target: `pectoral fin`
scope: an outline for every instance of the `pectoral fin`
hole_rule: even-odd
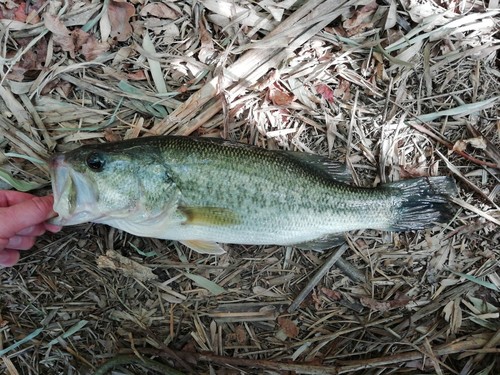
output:
[[[186,221],[182,224],[215,226],[226,226],[239,224],[240,220],[237,214],[230,210],[225,208],[215,207],[193,207],[179,206],[178,208],[179,212],[185,216]]]
[[[179,241],[184,245],[193,250],[199,253],[206,254],[217,255],[224,254],[225,251],[218,243],[214,242],[205,241],[197,240],[188,240],[186,241]]]
[[[344,243],[345,239],[342,235],[336,234],[332,234],[309,241],[293,245],[296,247],[303,250],[307,250],[322,251],[334,247],[338,246]]]

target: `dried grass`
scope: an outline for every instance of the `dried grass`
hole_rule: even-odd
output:
[[[345,258],[365,275],[364,282],[327,265],[331,255],[278,247],[230,246],[227,254],[217,257],[195,254],[176,243],[136,237],[99,225],[82,225],[42,237],[33,251],[25,253],[18,267],[0,270],[0,372],[8,374],[92,374],[113,356],[121,363],[137,358],[123,373],[168,373],[165,364],[183,373],[218,374],[248,373],[357,374],[394,373],[491,374],[500,372],[499,180],[500,155],[498,2],[385,1],[382,6],[368,0],[255,2],[216,0],[159,2],[106,0],[90,2],[1,2],[0,171],[1,188],[12,185],[19,189],[48,192],[47,156],[82,144],[168,133],[224,137],[268,148],[291,149],[327,155],[350,164],[356,183],[366,186],[407,177],[450,174],[456,177],[461,189],[454,219],[440,229],[398,234],[363,231],[348,234]],[[307,287],[304,301],[288,311],[291,303]]]

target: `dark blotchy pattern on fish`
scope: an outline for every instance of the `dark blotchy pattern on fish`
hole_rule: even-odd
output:
[[[449,219],[451,211],[446,195],[455,193],[456,188],[452,179],[445,177],[433,177],[389,183],[373,189],[356,187],[338,181],[342,175],[336,167],[330,172],[333,162],[325,158],[292,152],[267,150],[222,140],[186,137],[145,137],[144,138],[108,144],[84,146],[64,155],[64,163],[85,177],[98,193],[102,205],[136,204],[141,199],[140,207],[157,215],[162,210],[173,209],[172,214],[178,224],[165,229],[165,238],[183,240],[201,240],[248,244],[271,244],[286,245],[312,241],[338,232],[366,228],[392,230],[421,229]],[[106,162],[101,171],[92,171],[85,162],[92,153]],[[121,227],[106,218],[98,221]],[[140,235],[149,236],[145,228]],[[134,232],[127,226],[121,228]]]

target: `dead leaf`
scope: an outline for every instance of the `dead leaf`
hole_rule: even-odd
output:
[[[45,26],[53,33],[53,40],[56,45],[60,46],[62,50],[70,54],[71,58],[75,58],[77,52],[80,52],[85,58],[87,62],[93,60],[109,49],[111,47],[106,43],[98,42],[94,36],[80,29],[69,31],[65,25],[57,18],[49,14],[45,14],[44,19]]]
[[[82,39],[83,43],[81,46],[81,52],[84,57],[86,61],[91,61],[95,59],[101,55],[105,52],[109,50],[110,46],[108,43],[104,43],[98,42],[94,36],[86,33],[87,35],[86,39]],[[82,32],[84,31],[78,30]]]
[[[111,26],[111,31],[110,36],[118,41],[125,41],[129,39],[133,32],[132,27],[130,23],[130,18],[135,15],[135,6],[127,2],[121,1],[117,1],[111,0],[109,4],[108,11],[108,15]]]
[[[269,96],[274,105],[281,106],[286,106],[290,104],[295,99],[294,95],[291,94],[285,91],[279,87],[275,84],[269,88]]]
[[[165,4],[160,2],[156,2],[154,3],[150,3],[144,6],[140,11],[140,15],[144,17],[150,16],[167,19],[177,19],[181,16],[178,12],[172,9]]]
[[[109,142],[116,142],[122,140],[122,139],[119,134],[118,134],[111,129],[108,128],[104,130],[104,138]]]
[[[467,143],[463,140],[457,140],[453,146],[453,151],[457,151],[461,152],[465,151],[467,147]]]
[[[335,301],[339,301],[340,300],[342,296],[340,292],[323,287],[322,286],[321,291],[322,293],[330,299]]]
[[[44,66],[47,53],[47,38],[41,38],[33,48],[27,49],[18,62],[12,67],[7,76],[8,79],[19,82],[32,80],[36,78],[45,67]],[[20,50],[31,42],[32,38],[24,38],[16,40]]]
[[[297,326],[292,320],[280,317],[278,319],[278,324],[287,337],[292,338],[294,338],[298,336],[299,330]]]
[[[247,334],[245,329],[244,326],[240,325],[237,325],[235,329],[235,333],[236,341],[241,345],[245,344],[247,341]]]
[[[397,308],[406,306],[411,300],[408,296],[403,293],[397,293],[393,300],[383,301],[379,301],[369,297],[360,297],[360,303],[364,306],[376,311],[385,312]]]
[[[453,335],[457,333],[462,325],[462,310],[460,306],[460,299],[458,298],[447,303],[443,310],[442,314],[444,315],[444,319],[449,323],[447,333]]]
[[[464,141],[467,143],[471,145],[472,147],[477,148],[483,150],[487,148],[487,141],[482,137],[478,137],[474,138],[470,138]]]
[[[154,280],[158,278],[152,271],[149,267],[144,266],[130,259],[123,256],[117,252],[113,250],[108,250],[105,256],[99,256],[97,260],[97,265],[99,268],[103,268],[116,270],[120,272],[124,275],[128,277],[132,277],[142,281]]]
[[[349,101],[351,97],[350,87],[351,85],[349,81],[344,79],[340,79],[339,85],[333,90],[334,97],[338,98],[343,101]]]
[[[334,93],[333,91],[328,85],[324,84],[319,84],[315,86],[315,88],[316,92],[324,99],[329,102],[332,103],[334,102]]]
[[[433,17],[432,25],[442,25],[449,21],[446,17],[451,15],[451,12],[447,12],[447,10],[432,0],[405,0],[401,2],[407,10],[412,20],[417,23],[420,23],[429,17]],[[442,17],[437,17],[440,13]]]
[[[145,73],[144,70],[136,70],[138,71],[127,73],[127,75],[128,79],[132,81],[139,81],[146,80],[147,78]]]
[[[373,14],[374,14],[378,7],[377,1],[372,1],[372,2],[362,7],[358,10],[354,12],[353,16],[345,21],[344,21],[343,25],[345,29],[349,29],[356,28],[362,25],[362,24],[369,23],[369,20]]]
[[[15,11],[14,14],[14,20],[20,21],[21,22],[25,22],[27,18],[26,9],[26,3],[22,2],[19,6]]]
[[[454,145],[453,146],[453,151],[455,151],[462,152],[466,150],[468,145],[478,149],[482,149],[483,150],[487,148],[487,144],[486,140],[482,137],[475,137],[477,138],[472,138],[460,140],[456,141]]]
[[[76,49],[73,38],[70,31],[67,28],[61,21],[59,18],[55,17],[50,14],[46,13],[44,16],[44,23],[48,30],[52,33],[53,37],[53,41],[56,45],[60,46],[63,51],[68,52],[73,59],[75,56],[75,49]]]
[[[210,32],[206,29],[205,24],[203,19],[200,19],[199,24],[199,30],[201,47],[199,52],[198,57],[201,62],[205,64],[209,64],[213,58],[215,51],[214,44]]]

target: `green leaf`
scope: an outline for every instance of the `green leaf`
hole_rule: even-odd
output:
[[[136,252],[142,256],[147,257],[152,257],[157,255],[158,254],[154,251],[145,252],[141,250],[136,246],[129,242],[129,244]]]
[[[16,342],[10,346],[2,350],[0,350],[0,356],[3,356],[9,352],[17,348],[21,345],[25,343],[30,341],[40,334],[43,330],[43,328],[38,328],[30,334],[22,339]]]
[[[429,122],[434,120],[442,116],[463,116],[483,110],[494,106],[500,97],[494,97],[489,99],[478,102],[467,104],[462,105],[446,110],[417,116],[417,120],[418,119],[423,122]]]
[[[194,282],[199,286],[206,289],[215,295],[219,295],[223,293],[228,292],[226,290],[217,284],[209,280],[202,276],[189,273],[184,273],[185,276],[190,279]]]
[[[66,332],[59,336],[60,338],[65,339],[71,336],[80,330],[87,325],[88,321],[86,320],[81,320],[81,321],[77,323],[67,330]],[[57,343],[58,343],[58,341],[56,337],[55,339],[54,339],[48,343],[48,346],[51,346]]]
[[[500,290],[495,284],[485,281],[473,276],[459,272],[454,271],[450,269],[448,269],[449,271],[470,281],[487,288],[493,290],[497,292],[499,292]]]
[[[29,161],[35,164],[46,165],[47,163],[46,161],[33,157],[26,155],[19,154],[14,152],[10,152],[3,154],[8,157],[12,157],[24,159]]]
[[[45,185],[46,184],[43,184],[18,180],[13,178],[9,173],[2,169],[0,169],[0,180],[2,180],[15,189],[19,191],[25,192],[40,188],[41,187]]]
[[[159,61],[153,58],[147,57],[150,69],[151,74],[156,87],[158,93],[165,93],[169,90],[167,90],[161,67],[161,65]],[[156,54],[155,47],[147,31],[144,34],[143,42],[143,46],[144,50],[148,52],[152,55]]]

